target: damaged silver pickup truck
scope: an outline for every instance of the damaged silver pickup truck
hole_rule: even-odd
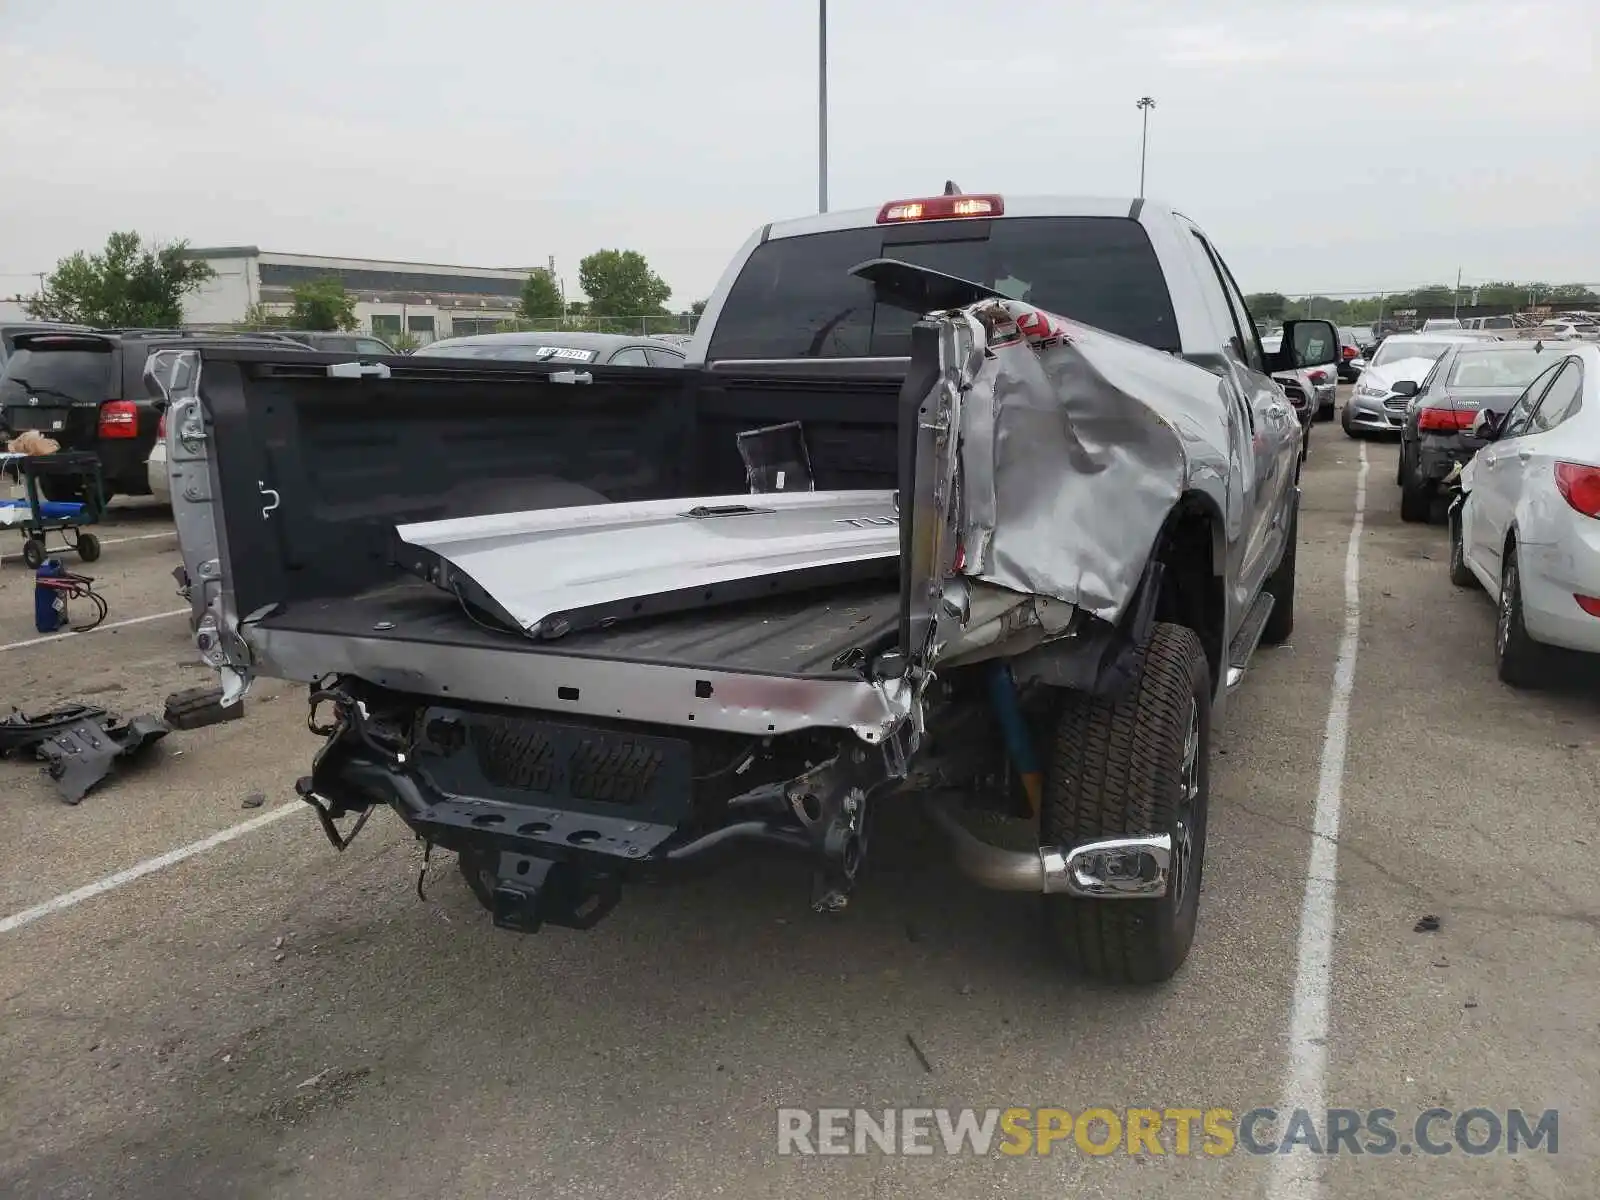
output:
[[[1155,204],[960,195],[948,194],[766,226],[747,242],[711,299],[685,369],[611,368],[552,361],[373,359],[222,344],[199,350],[166,422],[175,512],[201,609],[195,641],[236,699],[258,673],[307,682],[317,752],[298,790],[340,849],[376,806],[389,806],[427,845],[455,851],[467,883],[502,928],[589,927],[613,909],[627,884],[663,879],[721,856],[775,849],[810,860],[816,909],[841,910],[866,861],[874,815],[897,803],[921,805],[977,884],[1040,895],[1053,954],[1078,971],[1115,980],[1159,982],[1179,969],[1193,941],[1205,844],[1211,731],[1258,643],[1283,641],[1293,625],[1300,428],[1271,372],[1318,366],[1339,344],[1327,322],[1290,323],[1279,355],[1264,356],[1239,289],[1199,228]]]

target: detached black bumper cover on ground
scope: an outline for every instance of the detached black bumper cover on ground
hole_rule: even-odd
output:
[[[151,715],[140,715],[126,720],[101,708],[83,705],[70,705],[31,717],[17,709],[0,721],[0,759],[30,752],[46,763],[46,773],[56,782],[64,802],[75,805],[110,773],[117,761],[132,759],[170,732],[166,723]]]

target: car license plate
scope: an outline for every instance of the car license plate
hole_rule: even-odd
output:
[[[13,407],[11,411],[11,424],[14,429],[57,432],[65,428],[66,422],[66,411],[61,409],[28,409]]]

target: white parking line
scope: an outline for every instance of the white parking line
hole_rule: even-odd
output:
[[[176,529],[156,533],[99,539],[102,547],[124,543],[162,538],[176,537]],[[0,554],[0,562],[20,561],[23,556],[19,553]]]
[[[102,624],[81,632],[70,630],[0,645],[0,653],[48,643],[58,642],[71,637],[91,635],[106,631],[189,613],[189,608],[181,608]]]
[[[1344,574],[1344,627],[1337,651],[1331,700],[1325,726],[1308,867],[1299,931],[1297,969],[1288,1037],[1289,1061],[1280,1113],[1303,1108],[1314,1114],[1324,1111],[1336,908],[1338,838],[1350,709],[1360,629],[1360,552],[1369,464],[1366,444],[1362,443]],[[1321,1165],[1301,1155],[1280,1155],[1276,1159],[1266,1193],[1268,1200],[1310,1200],[1322,1193]]]
[[[38,920],[120,887],[298,812],[306,811],[305,803],[295,800],[195,842],[142,862],[30,908],[0,919],[0,934],[9,933]]]

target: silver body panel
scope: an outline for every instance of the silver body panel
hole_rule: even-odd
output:
[[[557,636],[579,622],[584,611],[639,600],[690,590],[698,593],[741,581],[768,580],[854,564],[886,563],[898,559],[899,535],[893,491],[781,493],[590,505],[456,519],[397,527],[402,542],[434,553],[472,580],[525,632],[534,636]]]
[[[491,648],[331,635],[254,626],[245,635],[258,661],[274,676],[309,683],[332,673],[347,673],[396,690],[537,710],[753,735],[784,734],[817,727],[849,729],[866,743],[877,744],[909,717],[917,717],[914,690],[906,680],[802,679],[550,654],[517,654]]]

